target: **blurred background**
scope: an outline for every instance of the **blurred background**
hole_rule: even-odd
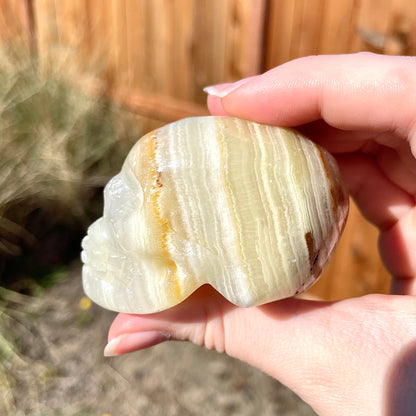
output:
[[[83,296],[80,277],[80,241],[88,225],[102,213],[102,189],[110,177],[119,171],[122,162],[132,144],[148,131],[179,118],[207,114],[203,87],[260,73],[292,59],[313,54],[333,54],[366,51],[396,55],[416,55],[416,13],[414,0],[0,0],[0,415],[44,414],[81,415],[218,415],[314,415],[313,411],[285,387],[257,370],[222,355],[189,345],[173,343],[115,359],[104,359],[102,355],[107,329],[115,315],[96,306]],[[353,203],[346,229],[335,254],[321,279],[306,296],[334,300],[371,293],[388,293],[390,279],[377,255],[377,230],[365,221]]]

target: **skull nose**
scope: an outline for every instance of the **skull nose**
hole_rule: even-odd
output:
[[[105,272],[106,264],[109,252],[110,252],[110,239],[104,222],[103,222],[101,217],[91,225],[87,234],[82,241],[81,245],[83,249],[81,253],[81,258],[84,264],[99,271]]]

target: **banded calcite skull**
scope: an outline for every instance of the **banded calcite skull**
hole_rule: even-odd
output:
[[[335,161],[328,152],[293,130],[263,125],[231,117],[197,117],[182,120],[165,126],[146,135],[132,148],[119,174],[110,180],[104,190],[104,215],[91,225],[82,243],[83,277],[84,290],[93,301],[110,310],[133,313],[151,313],[175,306],[202,285],[208,283],[234,304],[247,307],[299,294],[315,282],[339,239],[348,213],[348,198]]]

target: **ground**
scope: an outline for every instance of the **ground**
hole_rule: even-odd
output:
[[[5,339],[13,336],[13,350],[4,352],[3,373],[0,378],[0,415],[33,416],[65,415],[134,416],[214,415],[241,416],[277,415],[282,416],[314,416],[314,412],[293,393],[270,377],[243,363],[221,354],[185,343],[176,342],[166,343],[147,350],[116,358],[105,358],[102,353],[106,342],[107,331],[115,314],[94,305],[84,310],[88,306],[79,301],[83,298],[79,265],[76,265],[65,280],[47,291],[41,299],[24,298],[26,304],[23,313],[9,313],[13,327],[3,335]]]

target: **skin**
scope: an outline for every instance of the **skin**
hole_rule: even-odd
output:
[[[235,116],[267,124],[295,127],[326,148],[336,157],[350,193],[367,219],[379,228],[379,249],[381,258],[392,276],[392,295],[375,294],[336,302],[309,301],[292,298],[253,308],[239,308],[231,304],[209,287],[202,287],[183,303],[169,310],[149,315],[119,314],[112,324],[105,355],[118,355],[148,347],[169,339],[189,341],[240,359],[266,372],[291,388],[321,415],[416,415],[416,58],[383,56],[365,53],[350,55],[319,56],[307,57],[286,63],[261,75],[230,84],[223,84],[209,89],[208,106],[211,114]]]

